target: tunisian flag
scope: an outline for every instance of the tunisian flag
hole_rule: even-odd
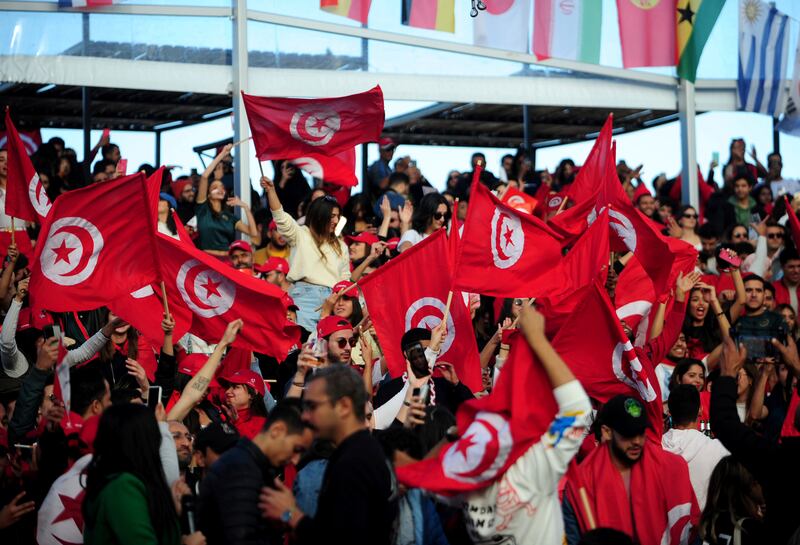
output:
[[[368,91],[348,96],[333,98],[305,99],[262,97],[242,93],[244,103],[259,160],[281,159],[305,157],[311,154],[332,155],[352,149],[360,143],[378,141],[383,128],[385,116],[382,90],[378,85]]]
[[[402,335],[409,329],[418,327],[431,329],[441,323],[451,285],[450,270],[448,259],[448,245],[443,228],[395,258],[359,282],[386,358],[390,374],[395,377],[401,376],[407,370],[400,344]],[[440,350],[437,360],[452,363],[460,380],[474,392],[482,389],[480,369],[477,346],[469,313],[459,292],[454,292],[447,321],[447,333]]]
[[[288,161],[306,172],[313,177],[322,180],[327,183],[347,187],[352,187],[356,186],[358,182],[355,173],[355,147],[331,156],[314,153],[292,159]]]
[[[514,333],[509,358],[502,370],[494,389],[489,396],[467,401],[460,406],[457,413],[457,423],[460,439],[440,450],[438,456],[405,466],[396,468],[398,480],[408,487],[421,488],[442,495],[451,495],[481,489],[496,480],[547,431],[558,410],[550,382],[522,334]]]
[[[151,216],[144,175],[137,173],[130,176],[96,184],[62,195],[54,204],[42,227],[31,268],[30,292],[33,308],[59,312],[96,309],[126,295],[156,280],[158,276],[154,241],[155,231],[155,218]],[[123,202],[125,214],[120,213]]]
[[[653,368],[645,367],[624,332],[616,316],[614,308],[602,286],[596,283],[586,290],[584,300],[566,321],[553,341],[553,346],[580,381],[589,396],[603,403],[618,394],[632,395],[640,398],[647,409],[650,422],[660,438],[663,426],[660,388]]]
[[[618,18],[624,68],[651,66],[675,66],[677,59],[677,0],[617,0]]]
[[[152,348],[157,351],[162,347],[164,338],[161,322],[163,314],[163,303],[159,286],[155,289],[150,284],[142,288],[109,303],[109,307],[114,314],[122,318],[138,330]],[[170,316],[174,319],[176,324],[173,333],[173,338],[176,342],[183,337],[188,330],[192,319],[192,313],[184,306],[170,307]]]
[[[510,186],[506,191],[503,197],[502,202],[517,211],[533,214],[534,211],[538,203],[537,199]]]
[[[31,162],[26,149],[11,119],[8,107],[5,114],[5,124],[7,135],[8,167],[8,173],[6,189],[5,213],[10,216],[28,221],[41,223],[48,214],[51,208],[51,204],[40,181],[37,173]]]
[[[216,341],[223,334],[228,323],[236,319],[243,319],[244,326],[233,345],[268,355],[282,362],[291,348],[299,342],[299,327],[287,320],[288,295],[278,288],[267,283],[233,269],[202,251],[172,238],[159,234],[156,239],[160,259],[161,275],[165,283],[170,309],[188,307],[192,314],[189,332],[209,341]]]
[[[529,214],[516,211],[499,201],[482,183],[472,183],[470,204],[465,222],[454,279],[454,287],[464,291],[502,297],[529,297],[544,296],[560,289],[562,281],[555,272],[561,259],[561,246],[559,238],[545,223]]]
[[[800,248],[800,221],[797,216],[788,199],[785,195],[784,197],[788,219],[788,224],[790,228],[792,239],[796,248]]]

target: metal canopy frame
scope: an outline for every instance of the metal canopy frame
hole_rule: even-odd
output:
[[[495,104],[529,104],[535,101],[537,106],[560,106],[616,108],[626,107],[680,112],[685,182],[690,188],[695,187],[696,172],[693,164],[695,133],[694,110],[731,110],[735,108],[735,81],[697,81],[697,86],[683,84],[675,77],[556,59],[540,61],[532,55],[348,25],[324,22],[248,9],[246,0],[231,0],[231,7],[202,7],[120,4],[97,9],[91,13],[194,17],[229,17],[233,25],[232,66],[192,65],[190,72],[176,63],[152,62],[154,73],[148,72],[148,86],[158,85],[168,91],[191,91],[226,95],[233,89],[234,130],[237,141],[250,133],[241,111],[240,89],[269,96],[303,96],[306,89],[323,89],[328,97],[366,88],[368,82],[382,84],[387,99]],[[316,70],[282,70],[248,67],[247,20],[390,43],[540,66],[571,73],[562,78],[540,77],[498,78],[468,77],[415,76],[413,90],[406,75]],[[68,67],[53,66],[52,59],[13,57],[14,63],[0,57],[0,80],[30,83],[88,85],[75,81],[87,73],[79,71],[87,59],[71,58]],[[55,2],[30,2],[8,1],[0,5],[0,11],[51,12],[86,13],[82,10],[59,8]],[[243,199],[250,191],[243,191],[249,171],[237,168],[237,189]],[[620,104],[620,91],[626,88],[629,100],[635,91],[634,104]],[[103,80],[103,70],[96,70],[97,59],[92,58],[97,76],[92,86]],[[237,155],[249,157],[252,152],[247,141]],[[130,76],[127,83],[134,90],[143,85]],[[126,81],[109,81],[105,87],[126,86]],[[489,100],[486,86],[500,99]],[[114,63],[134,62],[141,69],[145,61],[118,61]],[[60,81],[40,81],[43,74]],[[213,76],[230,79],[227,86]],[[126,71],[112,69],[115,78]],[[204,81],[200,82],[196,74],[201,68]],[[684,199],[689,199],[691,191],[683,191]],[[30,63],[27,71],[20,64]],[[66,57],[57,57],[60,64]]]

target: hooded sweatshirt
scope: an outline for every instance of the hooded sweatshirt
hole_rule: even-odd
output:
[[[705,508],[709,480],[712,472],[719,461],[730,453],[719,440],[710,438],[695,429],[671,429],[662,436],[662,445],[665,450],[682,457],[688,463],[691,484],[701,510]]]

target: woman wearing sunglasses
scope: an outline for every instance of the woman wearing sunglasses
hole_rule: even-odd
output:
[[[296,323],[308,331],[314,331],[320,318],[317,309],[331,293],[332,287],[340,281],[350,279],[350,261],[347,247],[341,237],[336,234],[336,229],[340,216],[340,206],[334,198],[328,195],[314,200],[310,203],[306,212],[305,225],[301,226],[283,209],[272,180],[264,176],[261,180],[261,185],[265,190],[270,208],[279,233],[283,236],[290,248],[289,262],[290,268],[288,279],[295,283],[289,293],[298,307]]]
[[[681,234],[679,238],[689,243],[699,251],[702,250],[702,244],[699,236],[697,230],[699,223],[699,217],[696,209],[687,205],[680,208],[676,218],[678,226],[681,228]]]
[[[402,252],[421,241],[428,236],[446,225],[450,215],[450,209],[446,199],[440,193],[430,193],[422,198],[419,204],[415,209],[412,218],[412,228],[404,233],[398,245],[398,252]]]

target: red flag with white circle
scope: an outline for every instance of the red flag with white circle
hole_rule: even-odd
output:
[[[314,178],[322,180],[327,183],[348,187],[355,187],[358,182],[355,173],[355,149],[353,148],[330,156],[314,153],[288,160],[293,164],[307,173]]]
[[[385,118],[383,96],[381,88],[377,86],[368,91],[343,97],[310,99],[263,97],[241,93],[244,102],[258,160],[286,159],[319,155],[331,156],[352,149],[358,144],[378,141],[383,128]]]
[[[33,308],[59,312],[96,309],[155,281],[158,273],[153,239],[155,218],[151,218],[144,175],[138,174],[96,184],[64,194],[54,204],[42,227],[31,266],[30,294]],[[125,207],[125,214],[120,214],[121,202]]]
[[[392,376],[399,377],[406,371],[405,359],[401,350],[401,336],[411,328],[432,329],[442,322],[451,282],[447,242],[444,229],[440,229],[421,242],[413,246],[359,282]],[[454,292],[447,321],[447,332],[436,361],[452,363],[460,380],[473,391],[480,391],[482,387],[477,345],[469,313],[460,292]]]
[[[10,216],[28,221],[41,223],[48,214],[51,208],[51,204],[37,173],[29,157],[29,153],[11,119],[9,110],[6,108],[5,121],[7,143],[5,147],[8,153],[7,178],[5,204],[5,213]]]

